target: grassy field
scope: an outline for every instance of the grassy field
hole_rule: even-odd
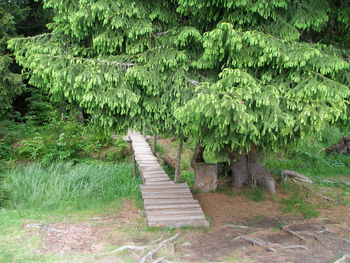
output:
[[[83,163],[75,165],[69,162],[59,162],[46,166],[39,163],[34,163],[27,166],[19,166],[6,170],[1,174],[4,178],[3,187],[6,196],[5,207],[0,210],[0,263],[17,262],[56,262],[58,256],[40,255],[34,252],[41,242],[38,236],[28,236],[22,225],[32,222],[40,222],[40,224],[47,224],[51,222],[74,221],[79,221],[100,213],[108,213],[108,208],[117,211],[125,199],[130,199],[140,205],[139,178],[132,176],[130,163],[111,164],[98,162],[94,163]],[[24,243],[17,243],[24,238]],[[61,262],[65,257],[60,258]]]

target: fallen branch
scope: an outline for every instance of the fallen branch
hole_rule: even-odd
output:
[[[155,254],[165,245],[169,242],[173,241],[179,237],[180,233],[177,233],[177,234],[159,243],[159,245],[155,248],[147,253],[140,261],[140,263],[145,263],[149,260],[153,258],[154,254]]]
[[[281,176],[284,177],[289,176],[287,177],[291,177],[297,180],[308,183],[313,183],[313,181],[311,179],[304,175],[294,171],[288,170],[282,170],[281,172]]]

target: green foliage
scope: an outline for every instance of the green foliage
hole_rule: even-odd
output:
[[[3,183],[4,177],[0,175],[0,208],[4,206],[6,200],[6,196],[5,191],[3,188],[4,188],[3,185]]]
[[[338,7],[332,1],[324,0],[320,1],[252,0],[243,1],[227,0],[220,1],[190,0],[164,1],[114,1],[108,0],[82,1],[44,0],[45,7],[53,9],[54,23],[49,24],[51,33],[28,38],[20,38],[9,41],[9,47],[14,51],[17,61],[30,72],[30,84],[48,90],[54,98],[76,103],[92,116],[92,120],[100,126],[125,131],[129,128],[159,132],[175,133],[193,138],[195,143],[201,143],[213,152],[219,153],[228,148],[239,151],[252,145],[268,150],[275,150],[312,135],[318,136],[331,124],[338,121],[346,121],[348,117],[348,101],[350,96],[349,47],[339,39],[337,45],[330,45],[333,32],[343,32],[350,25],[346,16],[349,5],[348,1],[340,1],[341,12],[337,14]]]
[[[9,121],[0,123],[1,132],[0,135],[0,157],[5,160],[16,159],[20,159],[40,161],[44,163],[49,163],[60,160],[81,160],[85,158],[90,158],[94,157],[111,161],[123,160],[127,155],[127,144],[122,138],[112,139],[111,134],[102,132],[72,121],[54,121],[41,126],[33,126],[37,122],[28,122],[25,124],[16,124]]]
[[[323,149],[336,143],[337,143],[342,136],[346,136],[350,133],[347,131],[342,131],[336,127],[328,128],[323,132],[321,139],[311,138],[305,139],[300,143],[285,153],[279,152],[275,154],[266,154],[265,157],[264,162],[269,168],[282,170],[281,169],[295,170],[308,176],[316,177],[315,179],[322,177],[330,177],[339,175],[342,176],[350,173],[350,156],[346,155],[334,154],[327,155]]]
[[[181,182],[187,183],[189,186],[190,187],[194,186],[195,176],[194,172],[190,171],[183,170],[182,172],[181,170]]]
[[[57,108],[59,107],[49,100],[49,94],[48,94],[42,90],[33,87],[29,88],[30,96],[25,100],[28,105],[28,110],[23,120],[31,122],[34,125],[41,125],[58,119],[59,114]]]
[[[24,167],[16,167],[11,169],[4,173],[5,179],[4,188],[8,193],[7,207],[21,209],[51,209],[66,205],[70,203],[87,200],[100,199],[107,201],[122,197],[136,196],[139,192],[139,179],[132,175],[130,165],[124,163],[120,164],[84,163],[76,165],[70,162],[62,163],[54,163],[48,166],[37,163]]]

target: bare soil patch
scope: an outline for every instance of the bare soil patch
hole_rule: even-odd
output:
[[[128,200],[123,203],[121,210],[116,214],[109,214],[92,217],[87,221],[79,222],[75,222],[40,224],[34,223],[25,225],[24,227],[29,229],[30,233],[35,233],[35,230],[38,230],[43,239],[43,243],[42,248],[37,252],[42,253],[47,253],[62,254],[71,252],[84,253],[95,253],[103,251],[108,246],[122,244],[125,242],[125,236],[116,230],[138,224],[136,220],[140,218],[140,212],[132,201]],[[142,243],[147,240],[141,238],[140,240],[134,240],[136,244],[138,243]]]
[[[335,207],[325,210],[322,214],[323,218],[318,218],[310,220],[306,220],[299,216],[282,213],[280,205],[276,202],[268,201],[255,202],[241,196],[230,197],[223,193],[213,193],[205,194],[196,194],[206,214],[212,219],[213,231],[188,237],[188,241],[191,245],[181,249],[183,259],[189,262],[216,261],[229,257],[234,253],[241,256],[239,260],[230,262],[241,262],[240,260],[247,262],[277,263],[286,262],[295,263],[299,262],[322,263],[332,262],[337,258],[345,254],[350,254],[350,207]],[[241,236],[247,236],[254,239],[272,243],[280,246],[274,247],[278,251],[272,252],[267,249],[238,238]],[[303,237],[303,240],[281,229],[281,222],[285,223],[288,229]],[[288,249],[283,247],[292,245],[297,247]],[[238,226],[244,226],[249,228],[242,228]]]

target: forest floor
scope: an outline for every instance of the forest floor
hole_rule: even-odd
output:
[[[130,178],[113,187],[110,198],[96,202],[94,192],[71,199],[57,201],[60,205],[56,207],[54,202],[48,202],[45,208],[35,206],[4,208],[0,209],[0,263],[140,263],[142,258],[170,237],[180,234],[176,239],[161,247],[147,263],[175,262],[180,263],[283,263],[332,263],[347,254],[349,258],[342,262],[350,262],[350,187],[339,183],[342,180],[350,181],[349,156],[328,156],[318,153],[324,144],[301,150],[292,156],[276,155],[268,157],[266,163],[270,168],[296,170],[314,179],[316,184],[278,184],[276,195],[272,196],[261,189],[232,189],[226,186],[213,193],[194,193],[194,197],[199,201],[210,223],[210,228],[160,228],[148,227],[143,211],[141,194],[113,196],[114,192],[129,192],[140,182],[132,180],[131,167],[122,164],[122,168],[96,165],[94,172],[87,163],[83,178],[91,179],[100,178],[87,185],[100,184],[105,189],[109,183],[119,178]],[[193,183],[194,176],[189,163],[193,146],[189,141],[185,146],[181,165],[183,180],[189,184]],[[158,140],[158,154],[166,153],[175,156],[178,142],[171,139]],[[209,152],[205,155],[207,162],[218,161]],[[123,246],[135,246],[132,250],[116,251]],[[57,191],[54,189],[46,194],[52,198]],[[338,183],[322,183],[321,180],[332,180]],[[21,199],[32,199],[26,197],[35,191],[29,192]],[[65,171],[57,171],[57,175],[65,174]],[[11,175],[19,173],[15,169]],[[106,187],[101,183],[106,179]],[[81,169],[77,166],[69,169]],[[13,191],[18,191],[14,184]],[[117,172],[121,175],[113,177]],[[102,154],[108,156],[101,149]],[[41,167],[37,173],[41,174]]]
[[[5,248],[7,244],[11,258],[4,259],[4,253],[1,263],[22,262],[94,262],[102,263],[114,262],[139,262],[142,258],[152,247],[137,251],[114,252],[116,248],[127,245],[140,246],[150,245],[155,240],[161,238],[165,239],[179,232],[179,238],[160,250],[150,262],[156,262],[157,258],[164,257],[167,261],[184,262],[196,262],[200,263],[209,262],[267,262],[296,262],[324,263],[333,262],[344,255],[350,255],[350,206],[331,206],[321,209],[318,217],[311,219],[306,219],[298,214],[281,212],[281,205],[278,201],[268,199],[256,202],[238,193],[234,196],[226,193],[201,193],[194,195],[200,202],[211,223],[211,228],[182,228],[178,229],[166,228],[150,228],[146,226],[146,222],[142,209],[137,206],[133,200],[126,199],[119,208],[106,208],[100,211],[92,211],[81,214],[70,214],[63,218],[47,217],[42,220],[21,219],[17,226],[10,228],[14,231],[0,237]],[[258,241],[271,242],[264,248],[246,241],[243,237],[248,237]],[[282,198],[285,194],[279,192],[276,198]],[[286,248],[293,245],[298,245],[293,248]],[[270,247],[277,251],[269,251]]]

